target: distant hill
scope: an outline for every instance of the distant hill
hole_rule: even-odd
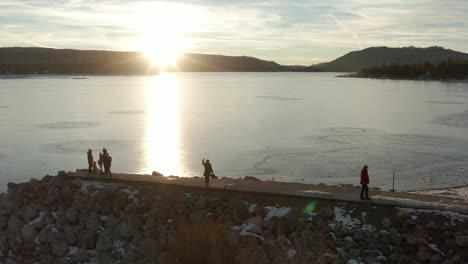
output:
[[[0,48],[0,74],[29,74],[38,73],[61,74],[153,74],[159,72],[158,67],[152,67],[142,53],[138,52],[103,51],[91,50],[53,49],[47,48]],[[268,72],[291,71],[311,71],[308,67],[294,66],[284,66],[272,61],[266,61],[251,57],[241,56],[230,56],[199,54],[186,54],[178,60],[177,67],[173,67],[166,69],[171,71],[192,72]]]
[[[438,47],[419,48],[413,47],[394,48],[382,47],[373,47],[351,52],[330,62],[314,65],[315,67],[324,71],[339,72],[357,72],[366,68],[397,64],[415,64],[427,62],[434,64],[449,60],[450,59],[454,61],[464,61],[468,60],[468,54]]]

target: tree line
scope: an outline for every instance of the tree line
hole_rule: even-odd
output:
[[[468,61],[458,61],[449,59],[438,63],[432,63],[428,62],[409,64],[393,64],[367,68],[362,70],[353,76],[357,77],[376,78],[397,78],[420,79],[468,79]]]

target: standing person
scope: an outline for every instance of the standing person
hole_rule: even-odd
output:
[[[92,173],[92,169],[94,158],[93,160],[92,150],[90,149],[89,148],[87,153],[88,167],[88,174],[91,174]]]
[[[111,170],[110,169],[112,161],[112,158],[106,150],[104,154],[103,153],[104,158],[104,162],[103,160],[104,166],[104,173],[110,178],[112,178]]]
[[[366,165],[365,164],[363,168],[361,171],[361,181],[360,179],[361,188],[360,199],[371,199],[369,198],[368,189],[369,180],[368,171],[368,166]],[[365,197],[364,195],[365,192]]]
[[[100,151],[99,156],[98,164],[100,169],[100,174],[103,174],[103,170],[102,168],[104,160],[104,153],[103,155]]]
[[[203,174],[205,178],[205,186],[208,190],[209,184],[209,180],[212,175],[214,175],[213,169],[209,159],[202,159],[202,164],[204,167],[204,174]]]

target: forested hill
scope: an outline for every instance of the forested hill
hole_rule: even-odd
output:
[[[129,52],[63,49],[37,48],[0,48],[0,74],[29,74],[38,73],[61,74],[153,74],[159,72],[158,68],[152,66],[142,53],[138,52]],[[173,67],[166,69],[171,71],[192,72],[267,72],[290,71],[314,71],[305,67],[297,66],[291,67],[278,64],[272,61],[266,61],[251,57],[241,56],[230,56],[199,54],[186,54],[181,57],[177,63],[177,67]]]
[[[468,61],[468,54],[438,47],[419,48],[413,47],[394,48],[382,47],[372,47],[357,51],[351,52],[330,62],[320,64],[315,66],[323,71],[342,72],[357,72],[367,68],[394,65],[417,64],[421,64],[427,62],[435,65],[443,61],[451,60],[454,61]]]

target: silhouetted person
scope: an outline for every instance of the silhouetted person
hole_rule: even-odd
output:
[[[103,170],[102,168],[104,161],[104,153],[103,155],[100,151],[99,156],[98,164],[100,169],[100,174],[103,174]]]
[[[361,188],[360,199],[371,199],[369,198],[368,189],[369,180],[368,171],[368,166],[366,165],[365,164],[363,168],[361,171],[361,181],[360,179]],[[365,192],[365,197],[364,195]]]
[[[110,171],[112,160],[112,158],[106,150],[104,154],[103,153],[104,158],[104,162],[103,160],[104,166],[104,173],[110,178],[112,178],[111,169]]]
[[[93,160],[92,150],[90,149],[89,148],[87,153],[88,165],[88,174],[91,174],[92,173],[92,169],[94,158]]]
[[[209,186],[209,180],[212,175],[214,175],[213,169],[209,159],[204,160],[203,158],[202,163],[204,167],[204,174],[203,174],[205,178],[205,185],[207,189]]]

